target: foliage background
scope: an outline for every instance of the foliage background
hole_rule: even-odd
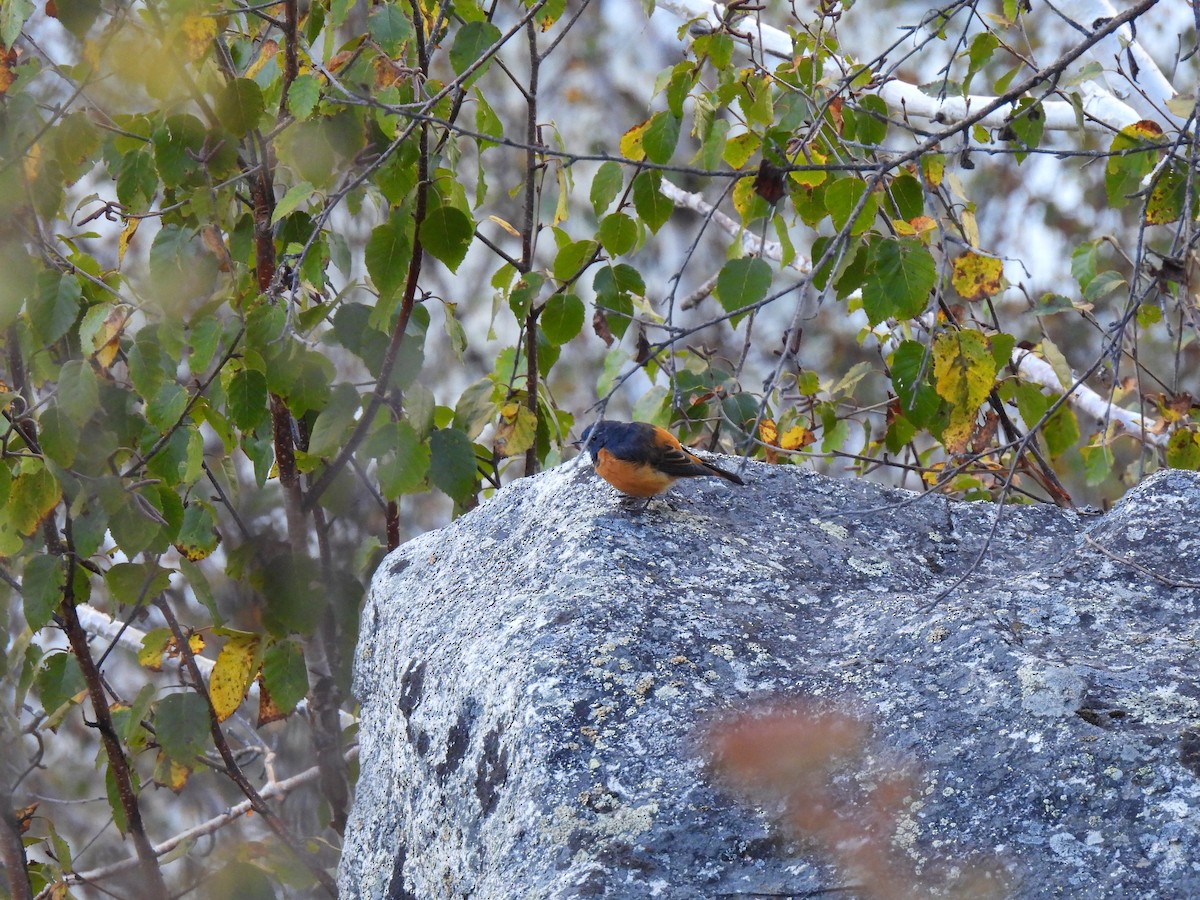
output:
[[[0,466],[0,569],[8,598],[0,710],[9,752],[0,768],[0,845],[12,894],[205,892],[217,897],[329,890],[353,783],[354,729],[347,679],[361,594],[384,550],[485,500],[504,482],[558,463],[579,425],[603,413],[669,424],[694,445],[992,501],[1106,504],[1159,465],[1200,468],[1195,297],[1195,99],[1169,87],[1195,84],[1195,25],[1179,5],[986,2],[732,6],[606,2],[284,2],[5,0],[0,12],[0,326],[3,341],[4,465]]]

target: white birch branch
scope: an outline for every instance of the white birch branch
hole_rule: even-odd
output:
[[[1155,120],[1165,118],[1178,127],[1183,122],[1167,110],[1166,102],[1176,96],[1177,92],[1155,61],[1135,38],[1133,29],[1127,24],[1089,48],[1088,55],[1102,67],[1106,84],[1112,95],[1137,111],[1139,118]],[[1095,24],[1118,15],[1118,9],[1107,0],[1057,0],[1046,5],[1085,32],[1093,32]]]
[[[1142,414],[1127,410],[1111,402],[1083,384],[1078,384],[1070,393],[1067,402],[1077,414],[1089,417],[1095,422],[1114,421],[1138,441],[1157,448],[1165,448],[1170,435],[1152,432]],[[782,261],[782,246],[776,241],[763,241],[744,228],[740,223],[716,209],[700,195],[683,190],[664,178],[660,189],[673,203],[707,217],[717,226],[734,238],[741,237],[746,252],[778,261]],[[1015,349],[1010,359],[1022,380],[1039,385],[1057,396],[1066,394],[1067,390],[1050,364],[1026,349]],[[811,272],[811,259],[798,257],[790,266],[801,275]],[[891,339],[890,333],[881,325],[874,330],[877,336],[884,345]]]
[[[1112,421],[1117,423],[1129,434],[1140,442],[1158,448],[1165,448],[1169,438],[1168,433],[1153,433],[1147,427],[1146,419],[1141,414],[1127,410],[1111,402],[1083,384],[1078,384],[1068,398],[1068,403],[1077,414],[1087,416],[1097,422]],[[1060,396],[1066,393],[1066,388],[1051,365],[1028,350],[1016,348],[1012,355],[1012,362],[1023,380],[1037,384]]]
[[[87,633],[101,637],[109,641],[116,641],[118,645],[136,655],[141,648],[146,633],[131,626],[122,628],[123,623],[88,604],[79,604],[76,608],[82,626]],[[215,661],[196,654],[195,659],[197,666],[205,678],[210,678]],[[356,717],[343,710],[339,710],[339,722],[342,728],[350,727],[356,723]],[[256,699],[260,693],[256,680],[250,684],[247,694],[249,699]],[[307,699],[301,699],[296,708],[297,711],[307,711]]]
[[[1124,26],[1114,34],[1104,39],[1089,51],[1104,69],[1106,87],[1088,81],[1078,86],[1084,111],[1083,129],[1101,132],[1118,129],[1144,118],[1162,118],[1165,113],[1164,99],[1174,96],[1175,91],[1152,59],[1133,37],[1131,28]],[[963,119],[973,110],[981,109],[995,102],[996,97],[981,95],[940,99],[925,95],[918,86],[892,79],[879,88],[878,93],[896,112],[937,123],[952,124]],[[658,0],[656,6],[710,31],[723,28],[724,6],[702,0]],[[763,54],[782,59],[791,58],[793,51],[791,37],[782,30],[746,19],[733,27],[751,35]],[[1065,0],[1060,5],[1064,13],[1090,34],[1094,22],[1117,14],[1105,0]],[[1047,130],[1078,131],[1080,123],[1075,107],[1067,101],[1049,100],[1043,103]],[[1129,82],[1115,72],[1119,53],[1135,59],[1138,69],[1137,91],[1130,89]],[[979,122],[986,127],[997,128],[1007,124],[1010,106],[993,112]],[[1119,97],[1111,89],[1114,84],[1122,88]],[[1128,74],[1131,66],[1126,61],[1121,68]],[[1151,97],[1149,102],[1141,95],[1142,90]]]
[[[744,251],[750,255],[782,261],[783,255],[783,247],[778,241],[765,241],[745,228],[741,223],[717,209],[699,194],[685,191],[665,178],[661,181],[660,191],[678,207],[690,209],[708,218],[719,228],[733,238],[741,238]],[[811,270],[811,259],[797,256],[791,263],[789,267],[801,274],[808,274]]]
[[[154,846],[153,851],[156,858],[166,855],[185,843],[214,832],[251,811],[252,807],[250,800],[245,800],[217,815]],[[136,858],[130,858],[83,872],[65,874],[66,883],[88,884],[96,882],[136,868],[140,863]],[[294,790],[318,779],[321,773],[320,766],[314,766],[289,778],[266,785],[259,793],[263,799],[282,798]],[[359,748],[355,745],[345,752],[345,758],[348,762],[357,757]]]

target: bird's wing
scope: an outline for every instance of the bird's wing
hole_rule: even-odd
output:
[[[679,445],[672,447],[658,445],[654,463],[655,467],[667,474],[677,477],[699,476],[711,474],[707,466],[699,459],[685,450]]]

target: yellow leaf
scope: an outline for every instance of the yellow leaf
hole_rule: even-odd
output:
[[[13,71],[17,63],[18,55],[15,49],[12,48],[6,49],[0,46],[0,96],[4,95],[15,79]]]
[[[941,436],[942,443],[950,453],[960,453],[965,449],[975,425],[978,410],[994,385],[997,366],[984,335],[974,331],[954,331],[940,334],[933,346],[933,367],[936,392],[951,405],[949,421]]]
[[[29,149],[22,161],[24,174],[27,181],[32,182],[36,180],[41,168],[41,147],[40,143],[34,143]]]
[[[236,631],[227,640],[214,665],[209,684],[210,696],[219,721],[224,721],[240,706],[257,667],[261,640],[258,635]]]
[[[268,39],[263,42],[256,60],[248,67],[243,76],[249,79],[253,79],[265,65],[269,61],[275,56],[278,51],[278,43],[272,39]]]
[[[92,354],[93,358],[103,371],[107,372],[115,360],[120,347],[120,338],[129,319],[129,307],[119,304],[111,308],[100,328],[93,337],[93,345],[95,349]]]
[[[977,221],[974,211],[970,208],[963,208],[960,214],[960,220],[962,227],[963,237],[970,247],[976,248],[980,246],[980,239]]]
[[[153,777],[156,784],[167,787],[177,794],[183,789],[191,772],[190,768],[179,763],[167,756],[164,752],[160,751],[156,761]]]
[[[137,654],[138,664],[150,670],[157,672],[162,670],[162,657],[171,639],[170,631],[165,628],[159,628],[147,633],[143,639]]]
[[[808,429],[800,425],[795,425],[784,432],[779,444],[782,450],[793,451],[800,450],[816,441],[816,436]]]
[[[208,52],[217,34],[217,23],[213,16],[190,15],[185,17],[181,25],[181,30],[185,52],[190,62],[196,62],[202,59]]]
[[[123,258],[139,227],[140,227],[141,219],[137,217],[130,217],[127,221],[126,225],[119,237],[118,250],[118,269],[123,262]]]
[[[777,445],[778,435],[777,426],[774,420],[769,418],[764,418],[759,425],[759,430],[758,439],[766,444]]]
[[[632,161],[642,161],[645,155],[643,145],[644,134],[651,120],[647,120],[627,130],[620,140],[619,147],[623,156]]]
[[[495,215],[489,215],[487,218],[499,226],[511,236],[518,239],[521,237],[521,233],[511,224]]]
[[[1159,124],[1151,120],[1141,120],[1122,128],[1120,134],[1139,140],[1144,140],[1152,142],[1159,142],[1163,135],[1163,130]]]
[[[827,170],[817,169],[815,170],[796,170],[789,172],[789,178],[796,183],[804,186],[813,187],[822,183],[826,180],[829,174]],[[810,147],[805,146],[798,157],[792,157],[796,165],[812,165],[816,166],[825,165],[828,161],[828,156]]]
[[[921,156],[921,166],[926,181],[933,187],[940,187],[945,171],[945,158],[943,154],[937,153],[932,153]]]
[[[566,166],[558,165],[556,169],[556,182],[558,189],[558,195],[552,225],[557,226],[569,216],[569,200],[571,191],[570,177]]]
[[[970,301],[976,301],[991,297],[998,293],[1003,288],[1003,264],[1001,260],[983,256],[973,252],[967,252],[953,260],[952,285],[963,299]]]
[[[523,453],[531,447],[536,439],[537,419],[536,415],[526,407],[511,403],[502,408],[502,419],[496,430],[495,447],[498,452],[509,458]],[[517,407],[511,415],[506,412],[509,407]]]

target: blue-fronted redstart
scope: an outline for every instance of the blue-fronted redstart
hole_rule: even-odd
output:
[[[740,477],[703,460],[686,450],[668,430],[648,423],[601,420],[586,428],[576,445],[590,452],[596,473],[622,493],[633,497],[650,498],[666,490],[680,478],[707,476],[717,476],[738,485],[745,485]]]

